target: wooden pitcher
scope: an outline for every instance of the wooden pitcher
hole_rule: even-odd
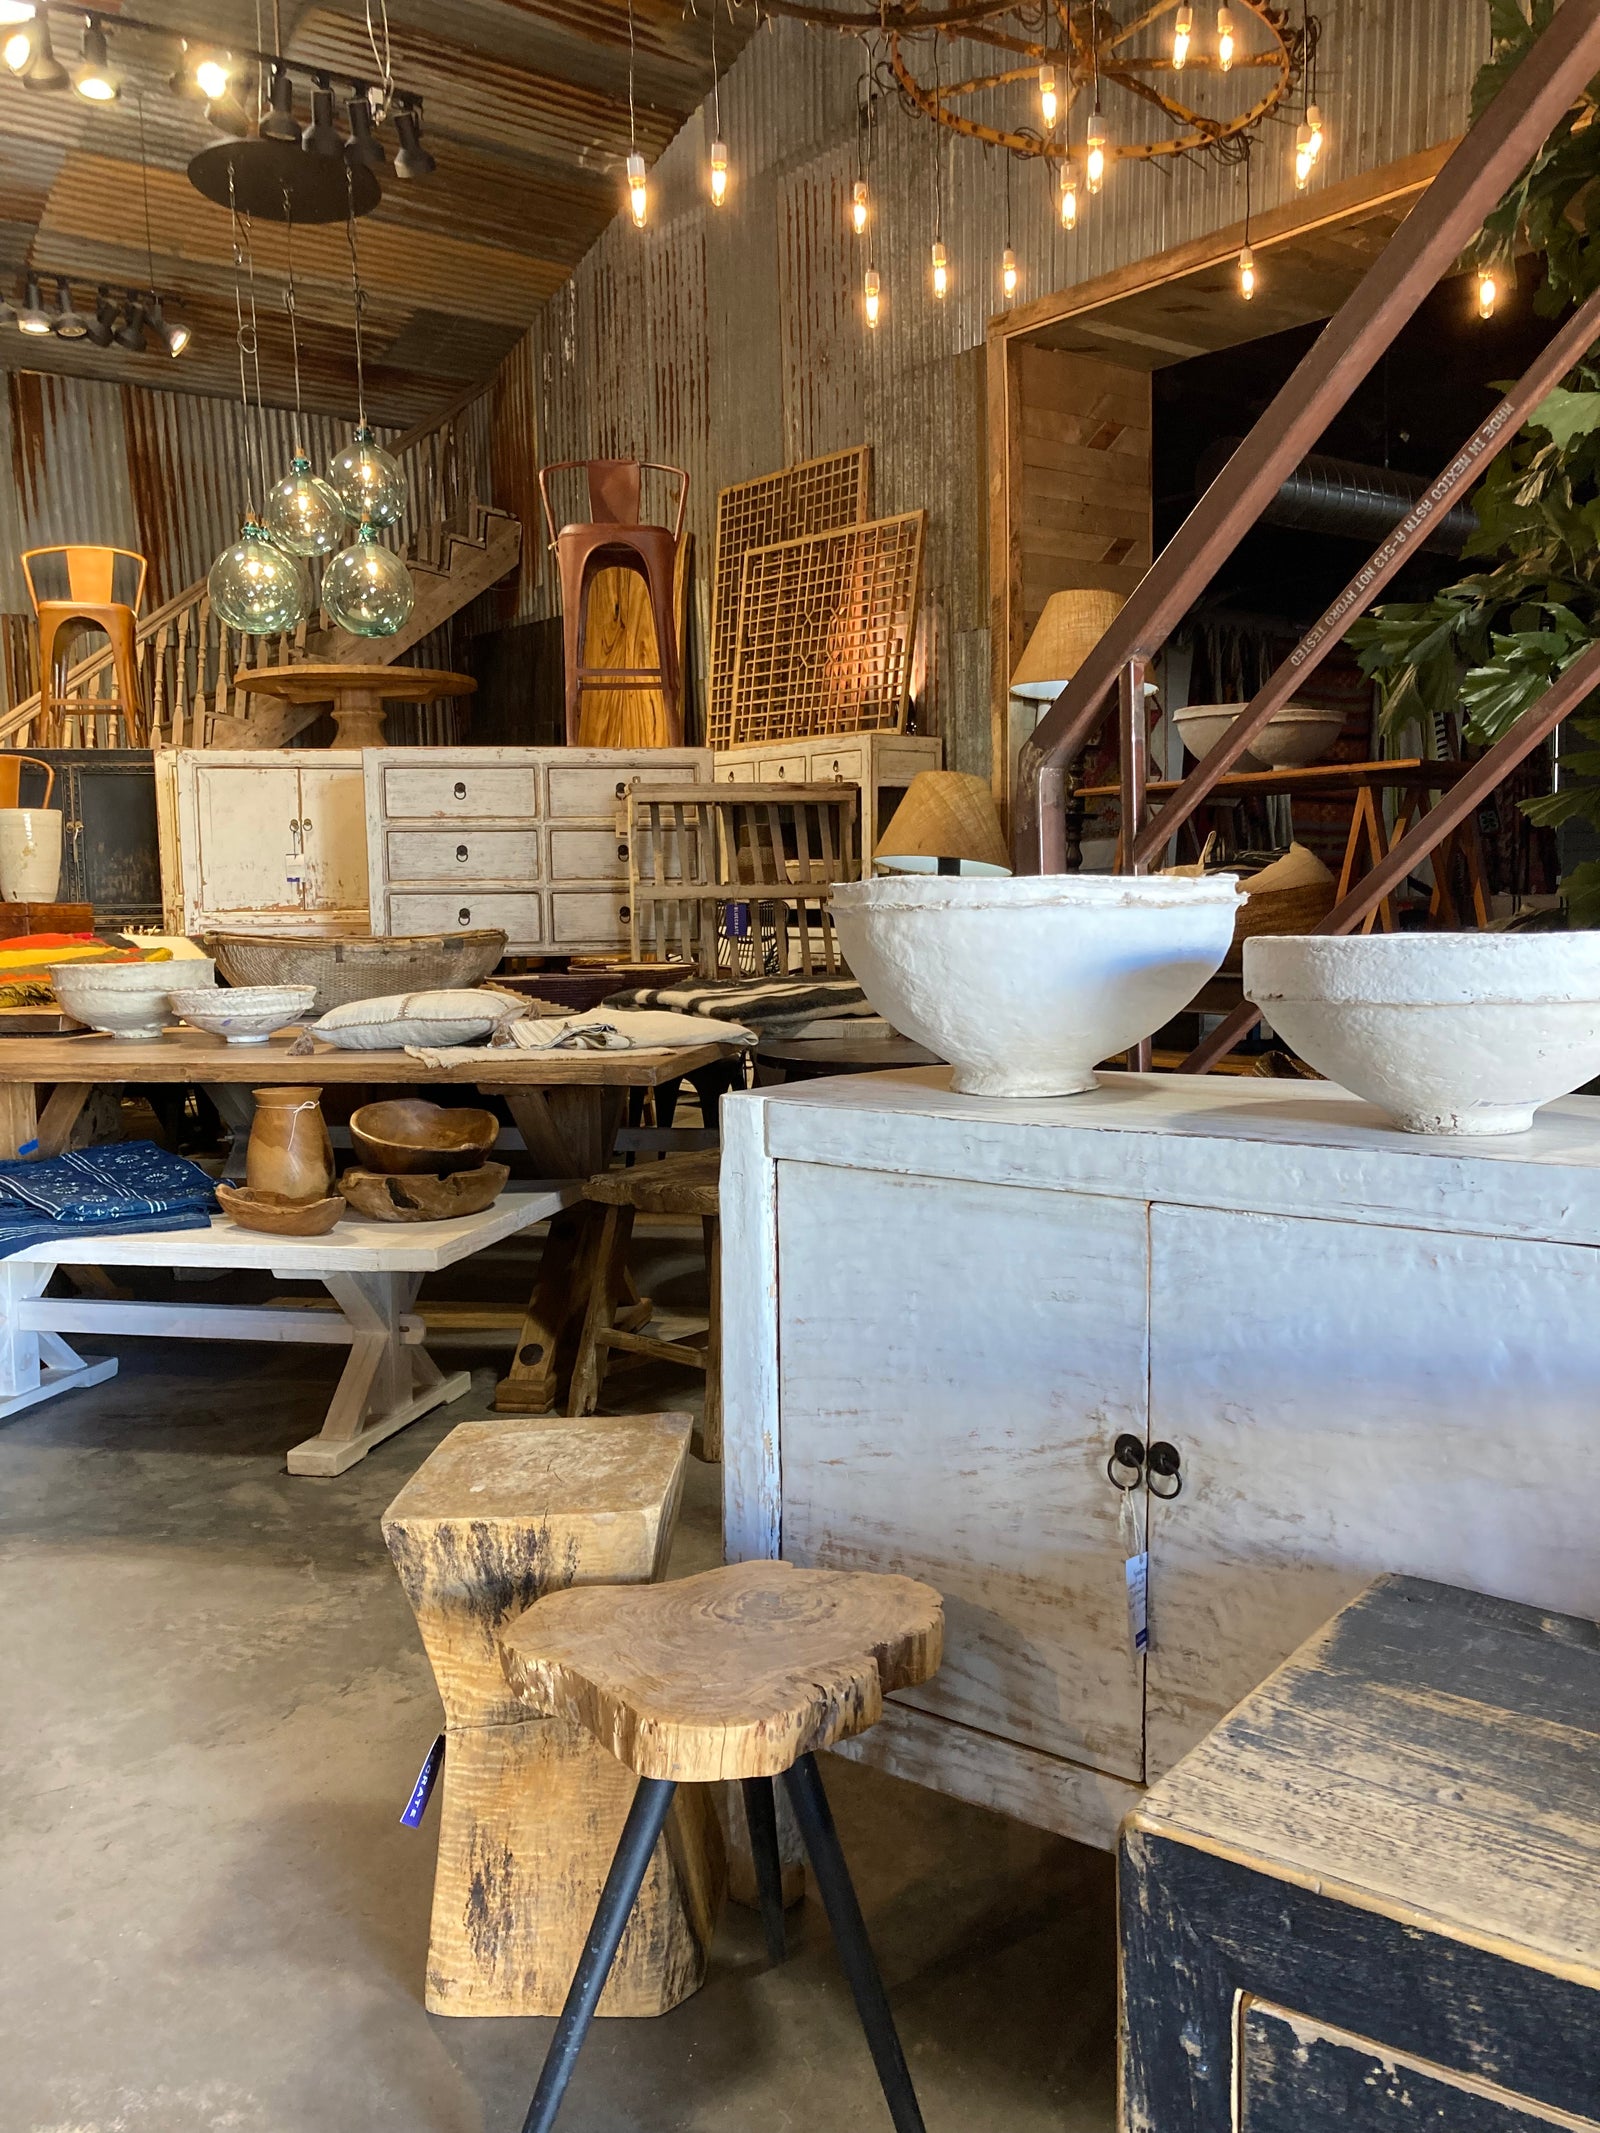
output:
[[[247,1150],[247,1185],[253,1190],[278,1193],[298,1202],[326,1198],[333,1188],[333,1158],[330,1138],[320,1108],[321,1088],[283,1085],[253,1090],[256,1108]]]

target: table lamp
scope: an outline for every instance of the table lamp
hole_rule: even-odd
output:
[[[1125,596],[1101,589],[1073,588],[1051,593],[1010,680],[1012,693],[1037,701],[1051,701],[1078,670],[1123,606]]]
[[[927,771],[916,774],[878,843],[874,856],[879,866],[898,872],[975,876],[1009,875],[1009,855],[989,781],[972,774],[944,771]]]

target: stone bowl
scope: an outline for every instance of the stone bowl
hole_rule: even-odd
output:
[[[1537,1108],[1600,1075],[1600,931],[1256,937],[1244,943],[1243,989],[1278,1034],[1316,1071],[1381,1108],[1403,1131],[1436,1135],[1504,1135],[1528,1130]]]
[[[264,1044],[275,1031],[306,1020],[315,998],[313,986],[303,986],[178,989],[170,993],[171,1010],[191,1026],[223,1037],[230,1044]]]
[[[360,1163],[372,1171],[388,1174],[448,1174],[481,1166],[498,1138],[501,1123],[494,1114],[484,1109],[448,1107],[420,1098],[401,1098],[366,1104],[352,1113],[349,1124],[352,1147]]]
[[[92,1028],[127,1038],[150,1040],[161,1036],[172,1016],[168,1000],[180,968],[183,985],[203,988],[208,980],[214,985],[215,963],[190,959],[180,965],[173,961],[118,964],[66,963],[47,966],[58,1003],[66,1013]]]
[[[1232,874],[1201,877],[1061,875],[985,878],[915,876],[836,884],[831,895],[834,921],[844,957],[873,1007],[896,1028],[951,1063],[956,1091],[984,1096],[1049,1097],[1079,1094],[1096,1087],[1095,1064],[1146,1037],[1182,1009],[1218,968],[1232,940],[1235,912],[1242,900]]]
[[[1293,701],[1282,707],[1232,768],[1237,772],[1304,768],[1320,760],[1339,737],[1345,719],[1342,712]],[[1245,707],[1243,701],[1226,704],[1190,705],[1173,712],[1174,722],[1187,750],[1198,761],[1208,754]]]

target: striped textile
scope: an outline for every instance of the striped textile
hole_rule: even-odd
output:
[[[857,982],[848,978],[771,978],[717,983],[685,983],[633,988],[607,996],[602,1006],[610,1010],[661,1009],[742,1024],[764,1037],[791,1035],[817,1021],[872,1016],[874,1012]]]

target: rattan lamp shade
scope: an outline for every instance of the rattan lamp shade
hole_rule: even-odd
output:
[[[916,775],[882,835],[874,856],[881,865],[895,871],[949,874],[1009,874],[1009,855],[989,782],[973,774],[931,770]]]
[[[1059,686],[1072,678],[1123,606],[1125,596],[1102,589],[1063,589],[1050,596],[1011,679],[1013,686],[1052,683]]]

